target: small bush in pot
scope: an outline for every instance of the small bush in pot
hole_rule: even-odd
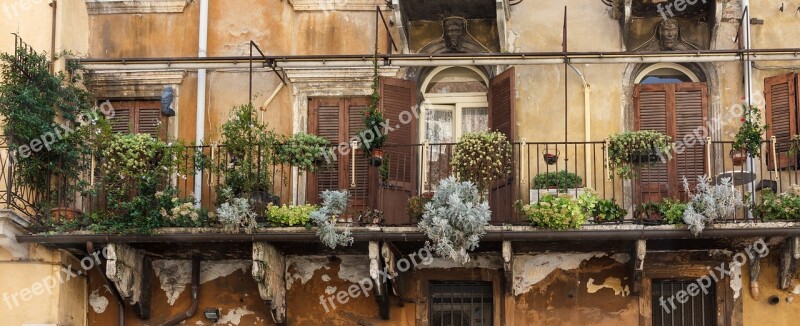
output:
[[[626,131],[613,136],[609,140],[608,155],[609,165],[620,177],[628,179],[635,176],[635,169],[645,166],[651,165],[661,160],[669,160],[672,156],[668,154],[671,146],[671,138],[658,132],[649,130],[641,131]]]
[[[299,132],[290,137],[286,138],[280,142],[276,149],[276,162],[290,165],[296,167],[302,171],[315,172],[320,161],[325,160],[325,152],[330,144],[328,140],[322,137],[301,132]]]
[[[622,221],[627,213],[627,211],[616,203],[613,199],[603,199],[598,201],[594,209],[591,214],[594,219],[594,223],[618,222]]]
[[[326,190],[321,193],[322,203],[321,207],[310,214],[310,220],[318,228],[316,233],[323,244],[333,249],[337,246],[347,246],[353,243],[353,238],[348,226],[341,232],[337,232],[336,225],[338,218],[343,215],[347,211],[349,199],[349,192],[345,190],[337,191]]]
[[[747,103],[743,103],[742,106],[743,114],[741,120],[742,124],[734,138],[734,142],[732,146],[733,151],[744,151],[752,158],[760,156],[762,144],[762,135],[767,131],[768,127],[766,124],[762,124],[760,111],[758,108]]]
[[[636,218],[641,223],[647,225],[653,225],[662,224],[664,221],[663,215],[662,215],[660,203],[656,202],[649,202],[645,203],[642,203],[637,206],[634,214]]]
[[[424,213],[424,209],[426,204],[432,200],[433,196],[433,192],[426,192],[419,196],[414,196],[409,199],[407,203],[406,210],[407,213],[412,219],[417,220],[421,219]]]
[[[310,214],[319,208],[317,206],[306,204],[308,205],[297,205],[299,206],[291,205],[269,205],[267,211],[267,217],[270,223],[277,226],[304,226],[309,224]]]
[[[695,235],[699,235],[706,225],[718,220],[723,219],[733,214],[735,210],[744,206],[743,194],[732,186],[730,178],[722,178],[719,183],[715,185],[711,185],[707,176],[699,176],[694,191],[691,191],[688,181],[684,177],[683,184],[684,188],[690,199],[683,216],[683,220],[688,226],[690,231]]]
[[[557,230],[576,229],[586,223],[586,216],[577,200],[569,195],[563,195],[555,196],[550,194],[546,194],[536,203],[518,207],[521,213],[526,216],[534,226]]]
[[[683,215],[688,205],[684,203],[674,200],[667,198],[662,201],[660,205],[661,214],[665,222],[669,224],[683,224]]]
[[[779,220],[797,221],[800,217],[800,186],[796,185],[792,185],[789,191],[779,194],[774,193],[771,189],[765,189],[761,197],[761,202],[754,205],[753,210],[754,214],[766,221]]]
[[[537,189],[558,189],[559,192],[566,192],[567,189],[574,189],[582,186],[583,182],[582,178],[576,174],[566,171],[561,171],[557,172],[548,172],[536,175],[532,181],[532,188]]]
[[[464,264],[470,260],[468,251],[471,251],[478,247],[480,239],[486,232],[484,228],[488,225],[491,214],[488,203],[480,198],[477,186],[470,182],[458,182],[453,176],[440,181],[439,188],[429,203],[425,204],[424,213],[418,224],[419,229],[426,234],[432,243],[429,247],[433,247],[438,255],[449,258],[456,262]]]
[[[497,132],[483,132],[481,133],[471,133],[464,135],[455,147],[451,163],[453,170],[459,177],[461,181],[470,181],[477,187],[480,194],[484,193],[492,183],[508,177],[511,172],[512,162],[512,146],[503,133]]]

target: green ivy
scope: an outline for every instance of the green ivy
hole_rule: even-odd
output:
[[[650,155],[654,154],[659,155],[658,159],[671,160],[671,138],[656,131],[648,130],[641,131],[627,131],[614,135],[609,139],[608,156],[610,168],[615,171],[620,177],[628,179],[636,176],[635,170],[640,167],[651,165],[655,163],[648,160],[642,161],[640,158],[644,155]]]

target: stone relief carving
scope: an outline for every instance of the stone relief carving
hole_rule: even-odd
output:
[[[657,26],[655,31],[651,37],[641,45],[633,50],[637,52],[642,51],[669,51],[692,50],[700,49],[699,47],[683,39],[680,31],[680,27],[674,19],[667,19],[661,21]]]
[[[445,46],[442,52],[468,53],[469,52],[493,52],[482,44],[469,34],[466,17],[452,16],[442,20],[442,27],[443,33],[442,38]],[[432,44],[430,43],[422,48],[427,48]]]

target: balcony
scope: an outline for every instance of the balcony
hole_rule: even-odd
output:
[[[613,200],[628,212],[621,220],[600,222],[591,218],[581,229],[629,229],[635,225],[667,224],[644,220],[639,212],[640,204],[671,198],[686,201],[687,196],[680,186],[680,176],[676,178],[674,169],[658,165],[637,171],[638,178],[622,179],[608,167],[607,142],[529,142],[513,144],[514,169],[507,179],[496,183],[485,194],[492,211],[491,224],[505,229],[532,230],[529,220],[515,208],[515,203],[530,204],[548,193],[564,193],[576,196],[592,188],[601,199]],[[323,190],[347,189],[350,194],[350,208],[340,221],[355,226],[375,225],[373,220],[366,220],[361,213],[375,208],[385,214],[380,226],[414,226],[417,221],[406,212],[408,199],[419,194],[436,191],[437,181],[453,174],[450,162],[455,144],[425,144],[385,146],[386,159],[381,167],[370,166],[369,161],[358,150],[318,165],[316,173],[303,172],[289,165],[256,165],[260,172],[255,175],[269,175],[268,188],[249,198],[262,227],[280,227],[269,223],[266,217],[268,204],[318,204],[318,193]],[[733,187],[744,194],[756,194],[747,198],[748,203],[758,202],[765,188],[777,193],[792,191],[792,185],[800,183],[797,155],[789,155],[789,143],[763,142],[762,156],[736,166],[729,154],[733,143],[717,141],[701,145],[700,155],[686,156],[676,155],[677,164],[696,173],[685,177],[691,181],[704,174],[712,176],[712,183],[733,175]],[[101,182],[104,178],[100,162],[87,163],[91,168],[81,175],[92,190],[80,192],[57,191],[48,193],[35,193],[17,184],[15,180],[15,167],[7,149],[3,149],[0,164],[0,181],[4,186],[0,192],[3,207],[31,217],[35,225],[51,225],[43,230],[52,230],[51,216],[37,205],[44,202],[56,202],[61,209],[68,207],[90,215],[95,212],[115,213]],[[171,186],[177,191],[176,198],[191,198],[196,190],[202,191],[200,207],[213,211],[219,203],[217,189],[226,182],[220,169],[207,168],[241,165],[241,158],[230,157],[224,145],[186,147],[181,165],[191,170],[196,167],[202,181],[197,188],[194,183],[195,175],[174,175],[158,182],[159,190]],[[794,222],[797,217],[777,219],[752,213],[751,208],[743,208],[715,222],[749,227],[766,222]],[[554,178],[549,183],[536,177],[559,172],[572,178]],[[125,195],[131,200],[138,194],[132,185]],[[219,225],[211,221],[205,227]],[[536,189],[536,185],[543,185],[543,189]],[[73,225],[85,229],[87,225]]]

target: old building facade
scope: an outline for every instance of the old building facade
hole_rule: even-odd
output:
[[[59,1],[1,0],[0,51],[12,54],[22,42],[41,53],[71,52],[52,59],[55,71],[76,63],[93,77],[88,87],[99,104],[108,101],[116,113],[110,124],[114,132],[148,133],[158,138],[195,145],[195,152],[219,160],[225,141],[222,128],[237,105],[252,103],[258,120],[279,135],[316,134],[342,149],[313,173],[271,164],[269,199],[292,205],[319,204],[321,190],[350,190],[350,211],[382,210],[383,221],[339,221],[353,230],[353,244],[332,249],[322,244],[312,227],[259,227],[251,233],[230,233],[215,226],[158,228],[144,233],[41,230],[31,194],[13,186],[15,172],[10,150],[3,148],[0,231],[0,314],[3,325],[156,325],[169,324],[278,325],[794,325],[800,317],[800,285],[796,267],[800,254],[800,218],[770,220],[741,207],[695,235],[684,225],[648,225],[638,213],[642,203],[689,199],[681,179],[734,177],[733,188],[758,204],[767,188],[787,194],[799,180],[797,156],[790,148],[798,129],[800,1],[736,0],[439,0],[192,0],[63,0]],[[509,176],[486,191],[492,221],[468,263],[461,264],[435,254],[405,208],[412,197],[437,190],[438,181],[453,174],[450,163],[454,146],[465,134],[489,130],[501,132],[512,142],[513,160]],[[581,178],[565,191],[576,195],[593,188],[601,198],[612,199],[627,211],[622,222],[604,224],[595,219],[573,230],[559,231],[532,226],[514,203],[532,204],[550,190],[535,189],[536,176],[564,170]],[[626,180],[610,169],[609,136],[632,130],[655,130],[673,138],[673,157]],[[352,144],[373,91],[373,74],[379,75],[380,110],[388,120],[384,165],[375,168]],[[759,108],[767,125],[761,155],[734,166],[730,148],[741,123],[743,101]],[[169,177],[181,195],[212,211],[219,205],[220,172],[202,171]],[[73,207],[90,214],[98,205],[82,193]],[[95,181],[95,161],[84,176]]]

